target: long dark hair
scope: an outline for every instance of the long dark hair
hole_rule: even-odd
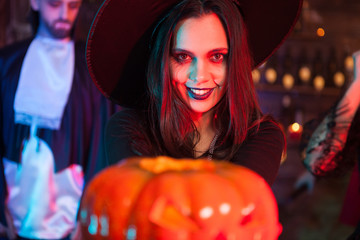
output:
[[[247,31],[237,5],[232,0],[185,0],[176,5],[169,14],[162,19],[155,30],[148,67],[147,77],[150,100],[150,106],[148,114],[149,122],[147,128],[148,141],[134,143],[137,150],[148,155],[168,155],[174,157],[194,157],[194,147],[199,139],[199,134],[190,116],[190,109],[183,101],[171,84],[169,63],[175,27],[182,20],[193,17],[197,18],[205,14],[215,13],[219,18],[227,34],[229,48],[226,81],[225,86],[226,90],[223,99],[215,106],[214,117],[214,127],[218,130],[219,138],[215,147],[214,158],[221,159],[230,159],[238,149],[248,134],[250,129],[256,129],[262,118],[262,114],[259,108],[251,75],[252,61],[247,42]]]

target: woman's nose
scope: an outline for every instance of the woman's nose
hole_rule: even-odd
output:
[[[190,80],[198,82],[205,81],[207,81],[208,80],[210,75],[208,66],[205,61],[199,60],[195,60],[192,65],[190,70],[190,74],[189,76]]]

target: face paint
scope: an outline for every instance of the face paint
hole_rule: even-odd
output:
[[[227,37],[222,24],[216,14],[209,14],[196,18],[190,18],[179,22],[176,28],[173,49],[171,50],[170,67],[172,83],[177,89],[185,103],[196,113],[205,113],[212,109],[220,100],[224,94],[224,85],[226,80],[227,58],[228,50]]]

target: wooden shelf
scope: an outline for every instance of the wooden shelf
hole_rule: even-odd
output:
[[[308,96],[325,96],[336,97],[340,95],[342,91],[342,89],[333,87],[325,87],[323,90],[319,91],[315,90],[313,87],[309,86],[295,86],[289,90],[280,85],[274,85],[266,84],[258,83],[260,84],[255,84],[255,87],[257,91],[264,92],[271,92],[285,94],[292,94]]]

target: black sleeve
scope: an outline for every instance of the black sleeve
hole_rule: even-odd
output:
[[[274,182],[278,172],[285,143],[284,135],[278,126],[274,123],[270,121],[266,121],[261,123],[258,131],[246,139],[240,148],[231,161],[232,162],[248,168],[254,171],[264,178],[269,185],[271,186]]]
[[[127,124],[131,121],[135,121],[137,120],[133,110],[123,109],[112,116],[108,122],[106,127],[105,136],[105,148],[106,158],[108,165],[116,164],[123,159],[137,155],[131,148],[130,143],[130,134],[128,128],[126,128],[126,124]]]
[[[93,102],[92,106],[93,110],[92,113],[93,114],[91,127],[91,131],[89,131],[90,137],[90,144],[88,157],[86,162],[85,175],[85,182],[89,182],[97,173],[108,166],[106,158],[105,153],[106,148],[104,140],[105,135],[106,125],[109,120],[114,113],[119,110],[116,105],[112,103],[104,97],[99,93],[93,97]]]

